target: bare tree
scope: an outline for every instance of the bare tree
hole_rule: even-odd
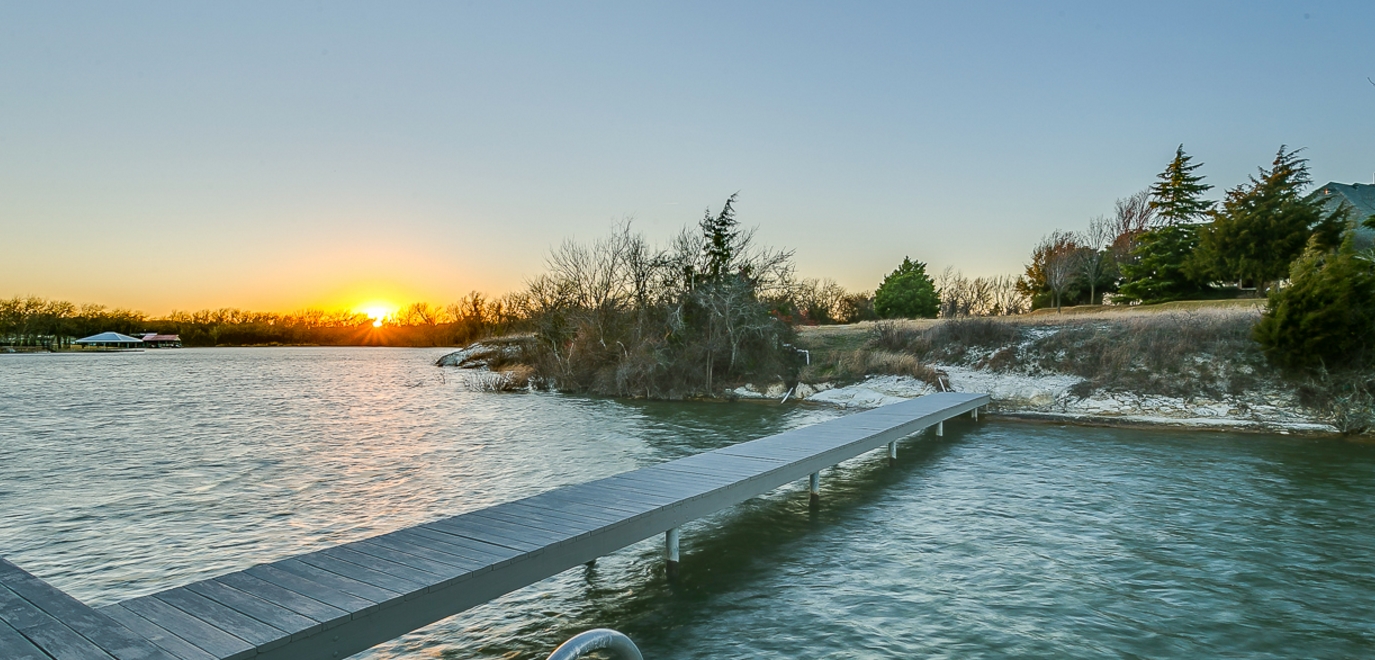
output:
[[[936,279],[941,294],[941,316],[948,318],[967,316],[988,316],[1011,315],[1023,313],[1029,308],[1029,301],[1016,287],[1017,278],[1013,276],[1002,276],[969,278],[948,266]]]
[[[1057,312],[1061,310],[1062,297],[1073,283],[1076,272],[1076,253],[1078,246],[1072,233],[1056,230],[1042,239],[1035,251],[1033,258],[1041,262],[1046,286],[1053,295]]]
[[[1130,258],[1129,256],[1134,249],[1141,234],[1158,225],[1158,217],[1154,208],[1150,205],[1151,193],[1150,189],[1145,189],[1125,198],[1116,200],[1112,231],[1115,235],[1110,246],[1114,260],[1120,263]]]
[[[1076,252],[1078,272],[1088,281],[1090,288],[1090,304],[1100,304],[1096,291],[1096,283],[1105,275],[1110,264],[1108,249],[1116,238],[1116,223],[1101,215],[1090,220],[1087,230],[1078,234],[1075,239],[1081,246]]]
[[[992,315],[1015,315],[1027,312],[1030,307],[1030,300],[1017,289],[1017,276],[1006,275],[993,278],[990,289],[993,306]]]

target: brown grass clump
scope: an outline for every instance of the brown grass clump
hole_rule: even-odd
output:
[[[518,364],[508,366],[498,371],[468,371],[464,372],[469,387],[477,391],[498,392],[528,391],[537,385],[537,373],[530,365]]]
[[[1316,409],[1342,433],[1348,435],[1362,433],[1375,429],[1375,373],[1348,370],[1334,373],[1324,368],[1319,370],[1303,382],[1299,388],[1300,401]]]
[[[1024,369],[1077,375],[1091,383],[1094,388],[1181,397],[1216,396],[1246,392],[1260,385],[1264,374],[1277,375],[1250,336],[1258,315],[1251,310],[1235,312],[1220,311],[1129,316],[1111,321],[1101,319],[1067,324],[1027,343],[1011,363]]]
[[[804,382],[818,382],[829,381],[852,382],[860,380],[869,375],[893,375],[908,376],[935,385],[940,374],[911,354],[880,350],[854,349],[835,353],[824,356],[823,361],[815,361],[801,371],[800,380]]]

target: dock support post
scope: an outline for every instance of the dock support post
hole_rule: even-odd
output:
[[[972,420],[977,422],[979,413],[979,409],[980,408],[976,407],[972,410]]]
[[[943,421],[937,423],[936,437],[943,437]]]
[[[680,550],[679,549],[679,529],[675,527],[666,531],[665,538],[666,572],[668,577],[671,579],[677,576],[679,569]]]
[[[820,498],[819,485],[819,472],[815,472],[810,475],[809,484],[809,491],[810,493],[809,502],[811,506],[815,506],[819,505]]]
[[[897,441],[893,441],[888,444],[888,454],[889,462],[890,466],[895,465],[897,457]]]

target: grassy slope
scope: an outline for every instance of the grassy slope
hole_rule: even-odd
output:
[[[1171,304],[1122,308],[1068,308],[1065,314],[1036,314],[1014,317],[885,322],[802,329],[798,343],[813,351],[813,366],[803,373],[803,381],[852,381],[871,373],[893,373],[929,379],[935,374],[928,364],[956,365],[1006,373],[1073,375],[1085,379],[1085,393],[1095,389],[1186,398],[1232,396],[1284,386],[1279,373],[1267,363],[1249,333],[1260,312],[1258,301],[1210,301],[1194,304]]]
[[[1293,381],[1269,363],[1250,336],[1265,303],[1257,299],[1177,302],[1151,306],[1066,308],[1062,314],[1051,310],[1015,317],[873,322],[853,325],[801,328],[798,345],[812,351],[812,364],[801,374],[803,382],[854,382],[869,374],[904,374],[934,383],[939,365],[961,366],[995,373],[1078,376],[1084,381],[1070,392],[1082,398],[1098,391],[1170,397],[1186,400],[1229,400],[1245,405],[1280,400],[1299,402],[1347,433],[1375,428],[1375,378],[1370,374],[1322,374]]]

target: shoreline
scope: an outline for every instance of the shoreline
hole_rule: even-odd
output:
[[[1173,398],[1098,391],[1082,397],[1070,393],[1083,380],[1064,375],[1029,376],[1018,374],[1001,374],[941,365],[953,390],[988,393],[993,399],[987,414],[1010,419],[1095,426],[1241,432],[1360,440],[1370,435],[1344,435],[1334,426],[1311,416],[1306,409],[1276,393],[1263,404],[1249,404],[1236,400],[1217,401],[1201,399],[1189,401]],[[843,408],[868,409],[934,393],[941,390],[913,377],[872,375],[857,383],[836,387],[828,383],[815,384],[799,383],[790,398],[803,403]],[[781,384],[764,391],[749,385],[729,391],[732,399],[781,400]]]

